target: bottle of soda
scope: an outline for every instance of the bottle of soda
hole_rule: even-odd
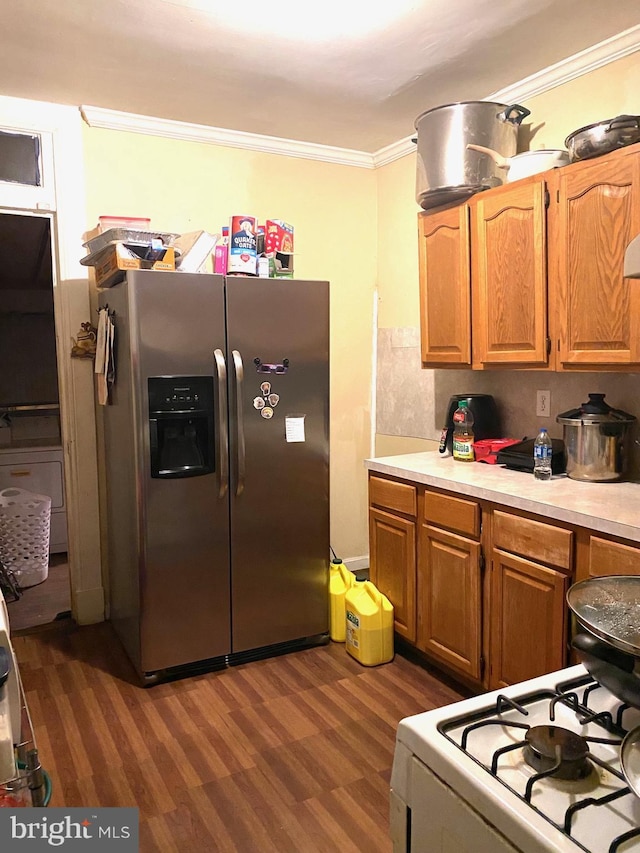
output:
[[[453,457],[455,461],[474,462],[474,452],[473,447],[474,437],[473,428],[474,418],[472,412],[469,410],[467,401],[462,400],[453,415],[454,432],[453,435]]]
[[[534,477],[539,480],[550,480],[552,473],[552,442],[549,436],[546,428],[541,428],[534,442]]]

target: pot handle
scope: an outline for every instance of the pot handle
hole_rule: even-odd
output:
[[[640,129],[640,117],[632,116],[626,116],[622,115],[612,119],[605,131],[607,133],[615,129],[634,128]]]
[[[518,125],[530,114],[530,110],[517,104],[516,104],[506,106],[502,112],[498,114],[497,118],[502,121]],[[516,115],[512,115],[515,110]]]
[[[508,159],[504,157],[494,150],[484,146],[471,143],[468,143],[465,148],[476,151],[487,155],[492,158],[498,167],[504,169],[508,169],[510,165]]]
[[[590,634],[582,632],[575,635],[571,643],[572,647],[579,652],[583,652],[606,663],[610,664],[625,672],[630,673],[634,671],[635,659],[633,656],[621,651],[602,641]]]

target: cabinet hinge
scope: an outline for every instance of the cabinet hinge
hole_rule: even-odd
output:
[[[552,342],[550,337],[547,337],[546,341],[547,347],[547,356],[549,356],[551,352],[552,346]]]
[[[549,189],[545,189],[544,194],[544,204],[545,208],[548,208],[550,204],[550,194],[548,190]]]

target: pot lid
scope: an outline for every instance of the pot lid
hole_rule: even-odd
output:
[[[640,655],[640,576],[619,575],[586,579],[573,585],[567,593],[567,603],[572,611],[584,626],[596,636],[620,650],[636,656]]]
[[[585,424],[596,423],[611,423],[622,424],[631,423],[636,420],[635,416],[609,406],[604,400],[605,394],[595,393],[590,393],[588,401],[584,403],[578,408],[572,409],[558,415],[555,420],[559,423],[569,423],[580,422]]]

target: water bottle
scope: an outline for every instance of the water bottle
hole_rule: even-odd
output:
[[[552,442],[549,436],[546,428],[541,428],[534,442],[534,477],[539,480],[550,480],[552,473]]]
[[[467,402],[463,400],[459,402],[459,406],[453,414],[454,431],[453,436],[453,457],[455,461],[474,462],[474,452],[473,447],[474,437],[473,428],[474,418],[472,412],[469,410]]]

